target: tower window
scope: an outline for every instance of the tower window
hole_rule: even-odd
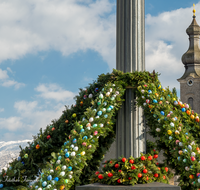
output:
[[[189,98],[188,99],[188,104],[190,104],[192,111],[193,109],[193,98],[191,97]]]

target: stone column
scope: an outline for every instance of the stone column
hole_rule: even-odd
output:
[[[117,42],[116,53],[116,69],[120,70],[124,72],[141,71],[145,71],[145,21],[144,0],[117,0],[117,34],[116,38]],[[140,152],[145,153],[146,151],[146,133],[144,124],[143,111],[142,109],[135,106],[136,101],[135,96],[134,89],[130,88],[126,90],[125,98],[125,102],[122,107],[118,114],[117,123],[116,141],[112,145],[109,151],[105,156],[105,160],[113,158],[117,158],[122,155],[126,157],[132,156],[135,157],[140,157]]]
[[[145,21],[144,0],[117,0],[117,39],[116,62],[116,69],[120,70],[124,72],[143,71],[145,70]],[[135,106],[135,96],[134,89],[130,88],[126,90],[125,98],[125,102],[122,107],[118,115],[117,122],[116,147],[117,146],[116,156],[118,157],[123,155],[126,157],[132,156],[135,157],[140,157],[140,152],[145,153],[146,151],[146,134],[145,130],[143,114],[143,110]]]

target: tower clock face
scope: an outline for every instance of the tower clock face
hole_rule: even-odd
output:
[[[193,81],[192,79],[188,79],[187,82],[188,86],[192,86],[194,82]]]

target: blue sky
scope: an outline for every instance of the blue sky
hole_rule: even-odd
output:
[[[85,87],[94,80],[96,79],[99,74],[110,72],[115,68],[116,28],[116,0],[60,0],[59,2],[55,0],[31,0],[25,2],[21,0],[0,0],[0,90],[1,94],[0,105],[0,141],[22,140],[29,139],[53,120],[59,118],[65,105],[71,105],[73,102],[73,97],[78,93],[78,89]],[[195,2],[197,11],[197,22],[200,21],[200,2],[196,0],[192,2],[188,0],[177,1],[171,0],[166,1],[154,0],[146,0],[145,4],[146,26],[146,70],[152,71],[154,69],[161,74],[160,79],[163,85],[171,88],[176,87],[179,92],[179,83],[175,80],[184,74],[184,68],[181,62],[181,56],[188,50],[188,37],[185,31],[192,21],[192,4]]]

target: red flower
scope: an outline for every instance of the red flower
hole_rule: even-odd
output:
[[[134,162],[134,160],[132,159],[128,161],[130,162],[129,163],[133,164]]]
[[[126,158],[122,158],[122,162],[125,162],[126,160]]]
[[[112,177],[114,175],[112,173],[108,173],[108,177]]]
[[[142,176],[141,172],[140,174],[139,172],[138,177],[141,178]]]
[[[166,176],[163,176],[163,179],[166,179]]]
[[[152,160],[152,156],[150,154],[150,157],[149,155],[147,159],[151,161]]]
[[[49,135],[47,135],[47,139],[50,139],[52,137]]]
[[[102,174],[98,175],[99,180],[100,179],[103,179],[104,178]]]
[[[148,171],[149,170],[145,169],[144,168],[143,173],[147,173]]]
[[[158,175],[157,172],[156,174],[155,172],[154,177],[156,177],[157,179]]]
[[[95,175],[97,175],[101,172],[97,171],[96,170]]]
[[[158,159],[158,155],[156,154],[152,157],[156,159],[157,157]]]
[[[115,164],[115,168],[119,168],[119,164]]]
[[[132,171],[133,170],[137,168],[135,166],[131,166]]]
[[[144,161],[146,159],[145,156],[142,156],[141,159],[142,160]]]

